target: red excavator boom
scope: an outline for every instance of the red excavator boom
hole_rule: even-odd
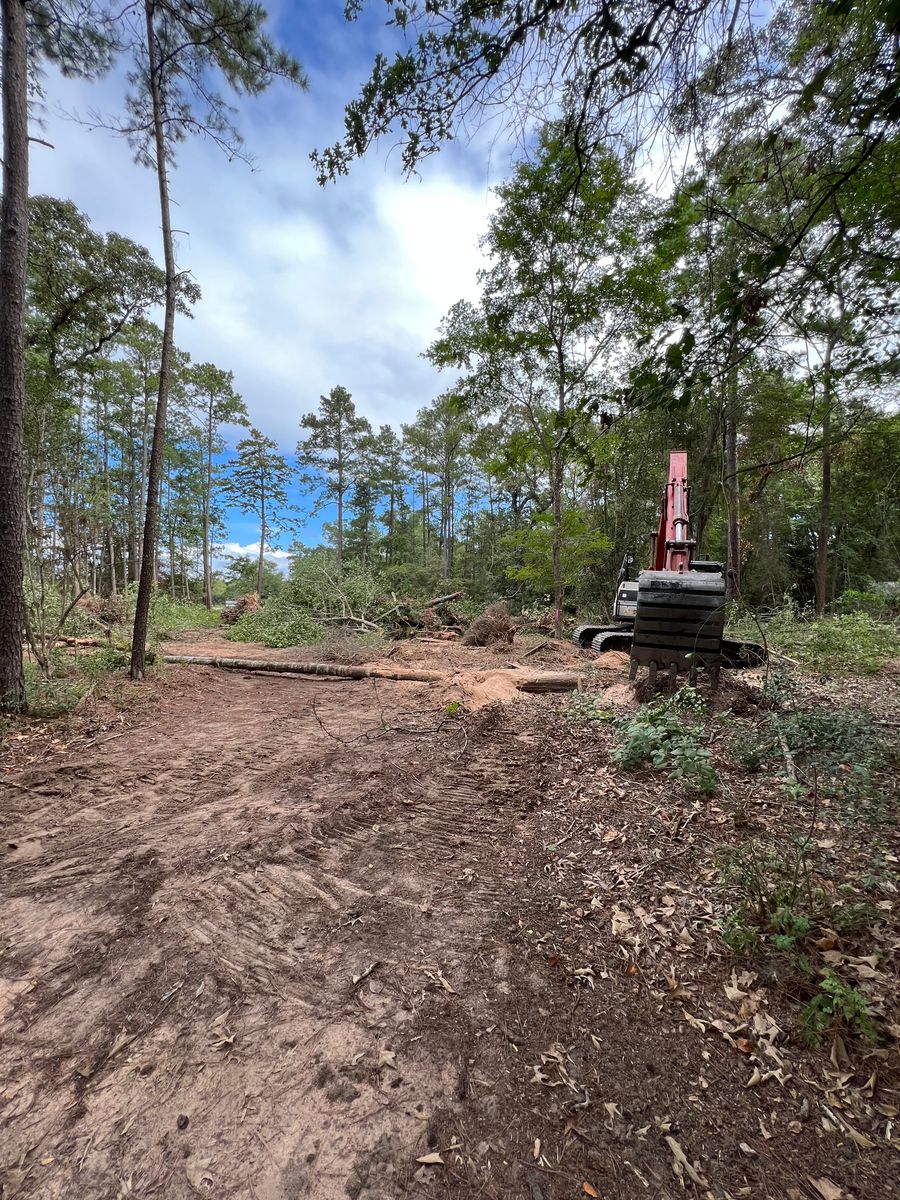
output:
[[[669,476],[660,507],[660,520],[658,532],[652,535],[651,560],[651,569],[679,572],[689,571],[694,543],[689,537],[689,488],[687,482],[687,453],[683,451],[671,451],[669,462]]]

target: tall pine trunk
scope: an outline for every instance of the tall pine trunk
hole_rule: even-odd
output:
[[[154,568],[159,509],[159,487],[163,454],[174,332],[177,284],[170,210],[160,64],[158,60],[154,31],[154,0],[145,0],[145,10],[149,75],[153,119],[157,178],[158,182],[165,268],[165,304],[159,382],[153,437],[148,468],[146,517],[144,527],[141,568],[134,620],[130,674],[132,679],[142,680],[144,676],[150,605],[154,582]]]
[[[260,499],[261,528],[259,553],[257,567],[257,594],[262,600],[262,589],[264,562],[264,556],[267,530],[266,527],[266,508],[265,485],[261,486]]]
[[[729,364],[726,382],[726,402],[724,418],[724,458],[723,483],[727,506],[727,575],[726,594],[729,599],[740,594],[741,586],[740,529],[740,487],[738,473],[737,434],[739,397],[738,392],[738,368],[736,363],[737,337],[733,334],[729,356]]]
[[[553,517],[552,548],[552,564],[554,619],[555,634],[558,639],[562,637],[563,616],[562,611],[564,584],[562,573],[562,456],[561,449],[557,444],[553,451],[551,470],[551,482]]]
[[[203,536],[203,557],[204,603],[209,611],[213,606],[211,572],[210,533],[212,479],[213,440],[214,436],[213,425],[213,412],[214,402],[211,396],[209,403],[207,433],[206,477],[205,481],[202,528]]]
[[[339,465],[338,472],[337,501],[337,576],[341,578],[343,563],[343,512],[344,478],[343,466]]]
[[[24,340],[25,292],[28,240],[28,144],[26,12],[24,0],[0,0],[2,33],[3,196],[0,212],[0,710],[22,711],[26,706],[22,644],[25,622],[24,583],[25,517],[24,439],[25,385]]]
[[[829,545],[831,534],[831,490],[832,458],[830,441],[831,437],[832,395],[831,361],[836,338],[834,333],[829,332],[823,363],[823,398],[824,404],[822,420],[822,485],[819,512],[815,575],[815,607],[817,616],[824,616],[828,602],[829,562]]]
[[[551,483],[553,518],[552,549],[552,567],[555,634],[557,638],[562,638],[563,622],[562,608],[564,589],[564,582],[562,572],[562,492],[563,484],[562,423],[565,413],[565,366],[561,347],[557,347],[559,376],[557,413],[560,419],[559,427],[555,432],[551,463]]]

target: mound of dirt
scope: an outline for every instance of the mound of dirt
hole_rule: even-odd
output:
[[[628,665],[630,656],[626,652],[617,650],[609,650],[598,655],[594,660],[594,664],[599,667],[618,670]]]
[[[636,709],[640,703],[639,684],[624,681],[612,685],[604,690],[602,694],[602,703],[614,708],[631,711]]]
[[[262,607],[258,594],[250,593],[239,598],[233,605],[228,606],[222,611],[221,620],[223,624],[232,625],[245,613],[252,613],[260,611]]]
[[[482,647],[508,644],[512,644],[515,628],[505,603],[498,602],[491,605],[472,623],[462,639],[462,645]]]
[[[450,676],[447,681],[436,685],[429,695],[443,705],[459,703],[468,711],[475,711],[492,704],[503,704],[523,697],[524,693],[517,688],[513,672],[503,669],[478,672],[460,672]]]

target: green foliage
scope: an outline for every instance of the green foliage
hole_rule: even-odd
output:
[[[288,582],[284,590],[287,600],[296,607],[305,609],[319,618],[352,616],[370,619],[375,614],[381,590],[378,579],[373,571],[357,561],[345,562],[339,577],[334,554],[324,549],[298,553],[292,560]]]
[[[868,713],[848,708],[784,713],[772,718],[784,737],[797,763],[807,778],[815,776],[820,792],[837,803],[842,814],[851,819],[884,820],[888,815],[890,798],[896,794],[898,751],[896,739],[890,738]]]
[[[155,637],[162,638],[172,634],[195,628],[212,628],[218,625],[219,613],[208,610],[202,604],[173,600],[168,593],[160,591],[155,593],[151,601],[150,620],[150,627]]]
[[[260,611],[244,614],[227,630],[226,635],[232,641],[257,641],[274,648],[315,643],[323,640],[325,636],[324,627],[314,619],[309,610],[294,604],[286,593],[267,600]]]
[[[818,1045],[826,1033],[838,1029],[876,1043],[879,1037],[868,1002],[860,990],[841,979],[831,968],[823,971],[817,992],[803,1007],[800,1018],[802,1035],[809,1044]]]
[[[782,651],[811,669],[835,674],[876,673],[887,659],[900,655],[900,629],[894,622],[876,619],[869,611],[850,611],[820,619],[804,618],[792,604],[786,604],[765,623],[764,628],[770,647]],[[733,635],[759,640],[759,631],[753,623],[744,619],[734,622],[730,629]]]
[[[90,683],[89,677],[70,677],[56,673],[60,668],[58,657],[54,656],[56,671],[48,678],[31,663],[25,663],[25,680],[28,711],[32,717],[56,717],[72,711],[88,690]]]
[[[130,658],[129,653],[111,647],[107,647],[79,657],[77,664],[79,671],[91,679],[95,680],[115,671],[123,670],[129,666]]]
[[[258,580],[258,562],[246,556],[231,556],[226,570],[221,593],[223,598],[232,599],[256,592]],[[266,558],[263,563],[262,580],[262,596],[271,597],[279,594],[285,586],[286,576],[270,561]]]
[[[593,525],[588,516],[581,509],[567,508],[563,511],[561,525],[561,548],[562,574],[567,592],[582,591],[585,583],[597,574],[611,548],[611,544],[607,536]],[[552,594],[554,581],[553,572],[553,523],[551,514],[540,514],[526,527],[507,536],[505,540],[517,563],[507,568],[507,577],[529,584],[534,592]]]
[[[834,609],[841,614],[864,613],[878,621],[896,620],[900,615],[900,587],[890,588],[884,584],[872,586],[871,590],[847,589],[836,599]]]
[[[611,712],[598,707],[596,699],[591,695],[578,691],[573,691],[569,696],[563,711],[563,716],[567,723],[574,725],[589,723],[612,722],[614,718]]]
[[[342,620],[328,620],[348,617],[369,618],[375,613],[380,590],[375,574],[357,562],[345,562],[342,574],[338,576],[335,557],[329,550],[298,552],[292,560],[290,575],[278,595],[266,600],[261,612],[243,614],[225,635],[237,641],[260,641],[273,648],[318,642],[324,639],[329,628],[337,632],[342,626]]]
[[[691,790],[711,795],[718,788],[718,778],[708,748],[700,743],[704,733],[702,721],[704,706],[702,698],[695,688],[683,687],[672,697],[641,707],[634,716],[617,719],[618,744],[612,753],[615,761],[627,769],[634,769],[647,761],[658,770],[668,770],[672,778],[680,780]]]
[[[886,659],[900,654],[900,631],[896,626],[875,620],[867,613],[859,612],[815,621],[804,643],[799,643],[803,659],[810,665],[840,673],[851,671],[870,673],[878,671]]]
[[[787,746],[799,775],[795,790],[800,802],[814,790],[821,797],[836,802],[838,815],[845,820],[867,819],[874,822],[887,819],[897,787],[896,768],[899,757],[896,742],[868,713],[855,709],[838,707],[806,711],[793,710],[772,712],[751,726],[739,728],[729,740],[729,755],[749,772],[757,772],[769,761],[784,770],[783,742]]]

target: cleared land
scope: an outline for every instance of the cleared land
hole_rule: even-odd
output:
[[[126,712],[101,707],[49,740],[14,739],[0,789],[4,826],[0,977],[0,1164],[6,1197],[226,1196],[273,1199],[401,1196],[608,1197],[740,1196],[883,1200],[900,1188],[897,1042],[840,1038],[810,1050],[796,1036],[796,1003],[774,968],[734,959],[715,932],[722,905],[711,864],[720,844],[803,822],[773,783],[774,761],[753,777],[726,771],[718,797],[691,798],[660,772],[625,773],[610,764],[610,727],[576,720],[567,697],[492,697],[489,671],[524,654],[402,644],[391,658],[482,674],[435,685],[330,681],[179,668],[141,689],[125,689]],[[872,890],[871,965],[859,962],[884,1029],[896,1022],[896,827],[839,822],[826,812],[814,835],[839,884],[866,870],[883,872]],[[637,705],[619,664],[592,669],[584,686],[618,712]],[[897,721],[897,685],[883,679],[857,689],[882,722]],[[716,703],[739,719],[756,708],[757,681],[729,686]],[[559,670],[591,662],[573,649],[551,645],[528,657],[528,665]],[[809,683],[810,703],[828,710],[847,687]],[[223,640],[208,633],[176,644],[191,653],[222,653]],[[848,934],[831,947],[850,962],[864,951]]]

